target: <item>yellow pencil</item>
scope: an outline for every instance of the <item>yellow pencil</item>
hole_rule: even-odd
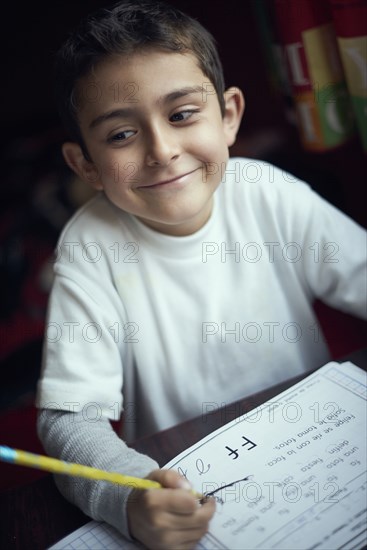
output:
[[[155,481],[133,477],[113,472],[109,472],[92,467],[71,463],[41,455],[31,453],[16,449],[14,449],[4,446],[0,446],[0,460],[11,463],[35,468],[47,471],[53,473],[81,477],[94,480],[102,480],[125,486],[130,486],[136,489],[153,489],[162,488],[161,484]],[[203,496],[193,491],[197,498],[202,499]]]

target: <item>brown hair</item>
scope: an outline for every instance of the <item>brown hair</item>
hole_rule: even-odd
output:
[[[118,2],[109,8],[103,8],[88,16],[68,38],[57,54],[55,66],[55,83],[56,99],[61,118],[71,138],[82,146],[84,154],[88,155],[80,131],[77,116],[76,88],[79,80],[84,76],[88,75],[94,66],[106,57],[116,54],[129,54],[152,47],[168,51],[194,54],[203,73],[213,85],[217,94],[221,109],[224,114],[224,80],[222,67],[213,37],[199,22],[177,9],[162,2],[142,0],[127,0]]]

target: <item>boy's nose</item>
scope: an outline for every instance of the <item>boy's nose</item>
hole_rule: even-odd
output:
[[[150,166],[166,166],[178,157],[180,153],[180,149],[177,141],[172,134],[173,132],[168,129],[165,130],[156,128],[148,134],[146,142],[146,163]]]

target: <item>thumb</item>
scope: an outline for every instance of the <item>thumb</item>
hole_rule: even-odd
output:
[[[155,481],[159,482],[162,486],[166,488],[181,489],[191,490],[192,487],[188,480],[177,472],[173,470],[163,469],[158,469],[160,470],[155,470],[149,474],[148,478]]]

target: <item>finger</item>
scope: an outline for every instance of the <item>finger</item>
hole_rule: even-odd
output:
[[[182,513],[182,508],[180,508],[178,512],[174,511],[173,505],[169,510],[167,510],[161,515],[162,527],[178,531],[189,531],[191,532],[196,529],[205,532],[209,525],[209,523],[215,512],[216,506],[215,499],[210,499],[203,505],[194,504],[196,505],[192,513]]]
[[[211,497],[209,497],[203,502],[201,502],[199,510],[199,514],[203,515],[204,517],[208,517],[209,519],[214,515],[216,508],[216,502],[215,498]]]
[[[185,530],[186,529],[206,529],[215,512],[216,508],[216,503],[215,499],[211,498],[201,505],[196,502],[196,506],[194,512],[190,514],[183,515],[178,513],[174,514],[171,513],[171,517],[170,521],[175,524],[175,527]]]
[[[159,490],[150,491],[145,495],[149,503],[153,506],[158,503],[168,511],[174,514],[193,514],[198,506],[198,501],[193,492],[190,483],[182,476],[173,470],[162,469],[160,470],[155,470],[149,474],[149,478],[160,483],[164,489],[163,493]]]
[[[146,492],[145,499],[147,506],[151,509],[159,509],[174,516],[178,516],[177,521],[180,521],[179,516],[188,516],[187,521],[196,521],[198,526],[203,521],[209,521],[215,513],[216,506],[216,502],[214,498],[208,498],[204,501],[199,501],[190,491],[179,489],[155,489]]]
[[[155,470],[149,474],[148,478],[160,483],[163,487],[168,488],[173,488],[191,490],[191,485],[186,478],[182,476],[177,472],[173,470],[162,469],[158,470]]]
[[[191,516],[196,512],[200,505],[198,500],[195,497],[192,492],[182,489],[175,489],[166,488],[162,489],[153,489],[145,492],[144,497],[145,504],[148,509],[159,510],[165,511],[173,515],[186,515]]]

